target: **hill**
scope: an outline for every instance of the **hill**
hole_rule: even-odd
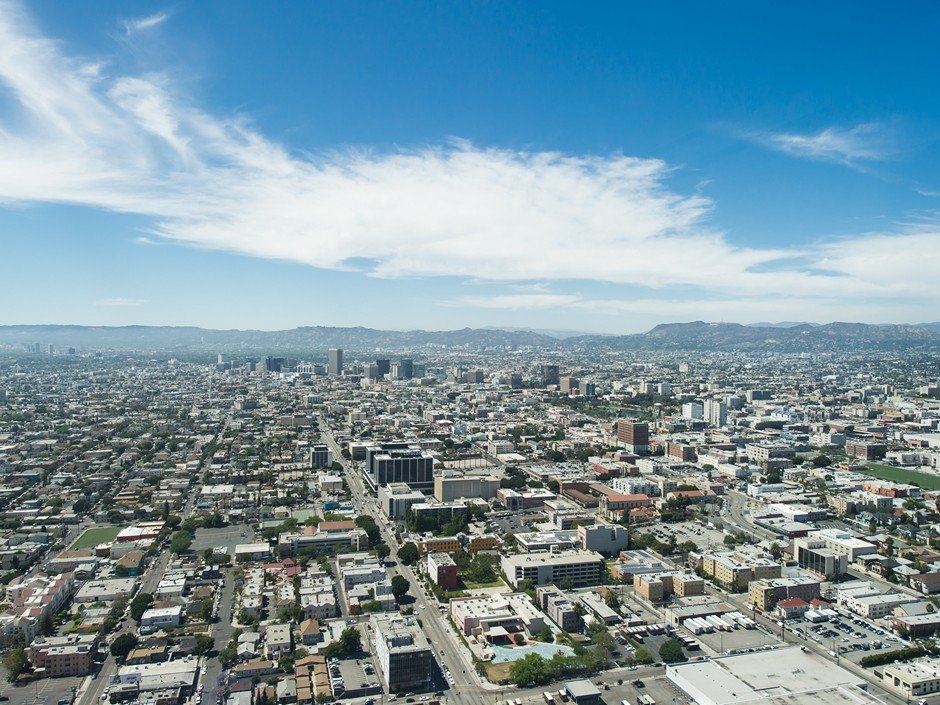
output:
[[[661,324],[644,333],[624,335],[576,335],[560,338],[556,331],[492,328],[467,328],[445,331],[397,331],[358,327],[308,326],[277,331],[141,326],[102,327],[66,325],[22,325],[0,326],[0,345],[19,350],[30,344],[53,345],[60,350],[69,347],[85,350],[139,352],[222,353],[251,355],[324,353],[328,347],[341,347],[351,351],[401,353],[450,349],[460,350],[521,349],[570,351],[635,350],[692,350],[808,352],[840,352],[866,350],[940,352],[940,330],[931,330],[926,326],[896,324],[878,325],[838,322],[821,325],[804,323],[782,327],[696,321],[684,323]]]

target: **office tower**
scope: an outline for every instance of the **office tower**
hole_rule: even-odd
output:
[[[401,375],[400,379],[412,379],[414,376],[414,363],[412,359],[408,358],[402,358],[399,362],[399,374]]]
[[[341,374],[343,370],[343,350],[340,348],[331,348],[328,352],[328,373],[332,376],[337,376]]]
[[[432,488],[434,481],[434,458],[418,446],[408,442],[385,442],[370,446],[366,450],[367,481],[374,489],[390,483],[406,483],[416,488]]]
[[[694,420],[702,420],[704,417],[704,407],[702,403],[698,402],[688,402],[682,405],[682,416],[687,419]]]
[[[510,377],[510,387],[513,389],[521,389],[523,386],[523,376],[519,373],[512,373]]]
[[[565,394],[570,394],[578,388],[579,382],[577,379],[569,375],[558,377],[559,391]]]
[[[223,359],[223,355],[220,353],[218,353],[217,356],[217,364],[219,365],[223,364],[224,360]]]
[[[265,359],[264,369],[268,372],[281,372],[284,365],[284,358],[268,356]]]
[[[559,385],[559,369],[558,365],[554,365],[542,364],[539,371],[540,381],[542,386]]]
[[[579,384],[579,391],[582,396],[587,397],[596,397],[596,387],[593,382],[581,381]]]
[[[649,427],[647,423],[621,419],[616,422],[616,430],[618,441],[622,443],[630,452],[639,455],[643,455],[649,453]]]
[[[389,359],[377,359],[375,363],[377,375],[379,378],[389,374],[391,367]]]

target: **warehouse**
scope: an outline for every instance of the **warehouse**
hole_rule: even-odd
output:
[[[793,704],[797,702],[829,704],[879,702],[860,689],[866,684],[863,679],[813,653],[808,653],[794,646],[718,658],[710,660],[667,666],[666,677],[699,705],[733,705],[757,700]]]

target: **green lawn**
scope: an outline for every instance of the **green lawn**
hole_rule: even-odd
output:
[[[86,530],[76,539],[70,547],[72,549],[86,549],[93,548],[99,544],[113,541],[122,528],[118,526],[103,526],[99,527],[93,527]]]
[[[868,463],[860,470],[865,474],[871,475],[877,478],[901,483],[915,485],[928,490],[940,490],[940,475],[928,474],[912,470],[876,463]]]
[[[463,581],[465,585],[468,589],[472,589],[489,588],[498,587],[504,585],[504,583],[501,578],[497,578],[493,581],[484,583],[476,583],[469,581],[465,580]]]

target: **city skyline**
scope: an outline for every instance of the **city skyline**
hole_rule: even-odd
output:
[[[926,49],[939,10],[925,3],[852,14],[798,3],[785,8],[599,5],[586,10],[564,6],[282,6],[273,11],[247,3],[148,3],[133,7],[106,2],[89,7],[3,1],[0,5],[0,227],[5,255],[2,324],[173,325],[272,330],[308,325],[441,330],[492,326],[629,334],[676,321],[932,323],[940,304],[934,280],[940,264],[938,144],[935,54]]]

